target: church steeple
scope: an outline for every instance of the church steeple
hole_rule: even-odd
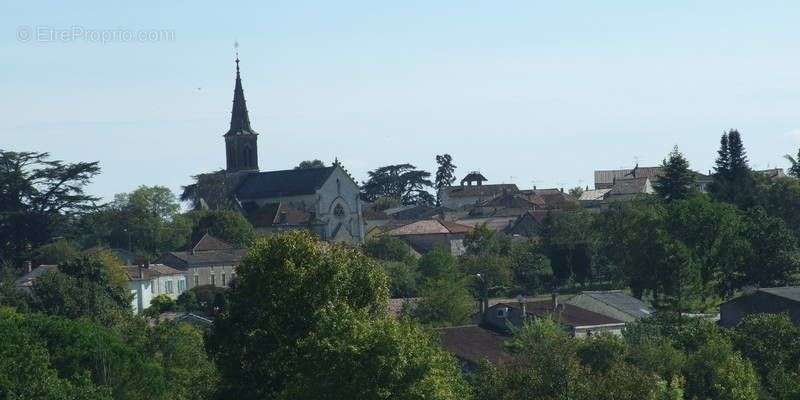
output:
[[[226,171],[233,172],[251,170],[258,170],[257,141],[258,133],[251,128],[242,85],[239,63],[238,50],[235,62],[236,62],[236,74],[233,103],[230,124],[230,128],[224,136],[226,144]]]

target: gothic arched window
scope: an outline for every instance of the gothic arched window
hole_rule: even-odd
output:
[[[337,204],[334,208],[333,213],[335,217],[340,218],[340,219],[345,217],[345,212],[344,208],[341,204]]]

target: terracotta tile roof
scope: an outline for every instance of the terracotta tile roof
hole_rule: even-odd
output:
[[[499,364],[506,363],[512,360],[513,356],[504,349],[504,342],[510,338],[498,332],[475,325],[452,327],[436,329],[441,337],[442,346],[449,352],[458,358],[473,364],[477,364],[484,360],[494,364]]]
[[[232,245],[226,242],[207,233],[202,236],[203,237],[196,242],[192,248],[193,251],[204,251],[223,250],[227,250],[234,249]]]
[[[454,234],[470,232],[473,228],[469,226],[464,225],[454,222],[442,221],[434,219],[427,220],[417,221],[386,231],[385,234],[393,236],[413,235],[436,234]]]
[[[182,275],[181,271],[171,267],[161,264],[152,264],[148,267],[130,266],[124,266],[122,267],[129,280],[147,280],[162,276]]]

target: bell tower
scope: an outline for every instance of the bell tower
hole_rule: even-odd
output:
[[[257,143],[258,133],[251,128],[241,81],[238,52],[237,51],[236,61],[236,76],[233,103],[230,124],[230,128],[224,136],[226,147],[226,172],[252,171],[258,171],[258,154]]]

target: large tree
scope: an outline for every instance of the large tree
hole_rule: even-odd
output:
[[[238,206],[234,193],[230,185],[225,171],[215,171],[217,172],[206,173],[193,176],[194,183],[182,187],[180,198],[181,201],[189,203],[192,209],[196,210],[209,209],[213,210],[226,209],[236,209]]]
[[[220,316],[212,327],[208,343],[209,349],[222,374],[222,389],[226,397],[242,399],[317,398],[324,392],[328,398],[351,398],[354,392],[358,398],[376,399],[397,391],[405,398],[455,399],[464,394],[458,388],[460,379],[452,375],[452,362],[436,349],[430,348],[425,338],[417,335],[405,325],[388,319],[386,314],[388,287],[387,279],[376,262],[355,249],[319,242],[308,232],[294,231],[256,240],[237,270],[237,284],[230,290],[228,311]],[[321,378],[315,375],[320,365],[325,365],[333,375]],[[431,360],[427,363],[418,358],[413,354],[428,354]]]
[[[654,185],[654,189],[659,196],[668,201],[680,200],[689,197],[695,190],[695,175],[689,168],[689,163],[680,151],[676,145],[662,164],[663,174]]]
[[[434,197],[426,190],[434,185],[430,180],[431,173],[423,170],[419,170],[413,165],[408,163],[384,166],[368,172],[369,179],[362,186],[362,194],[367,201],[375,201],[380,198],[385,197],[399,199],[404,205],[431,204],[435,202]]]
[[[730,130],[722,135],[715,168],[714,179],[710,190],[716,199],[732,203],[744,209],[754,206],[756,199],[756,186],[740,134],[737,130]]]
[[[788,170],[788,174],[793,177],[800,179],[800,150],[798,150],[797,156],[793,157],[787,153],[784,157],[786,160],[790,162],[790,166]]]
[[[13,152],[0,149],[0,263],[5,262],[17,264],[26,257],[29,249],[37,247],[48,242],[55,236],[62,236],[76,217],[93,209],[98,198],[86,194],[84,188],[100,170],[97,162],[88,162],[68,163],[57,160],[51,160],[49,153],[23,152]]]
[[[305,160],[299,163],[294,169],[304,169],[317,168],[321,168],[326,166],[324,162],[318,159],[315,159],[311,160]]]
[[[454,173],[454,172],[457,167],[453,164],[451,155],[447,154],[443,154],[441,155],[436,155],[436,161],[438,165],[437,171],[436,171],[434,187],[437,193],[437,205],[440,201],[439,196],[439,192],[443,187],[451,186],[456,179]]]
[[[204,210],[200,211],[191,211],[185,215],[192,221],[191,243],[195,243],[198,240],[205,234],[209,234],[221,239],[237,247],[244,247],[252,240],[255,235],[254,228],[246,218],[239,212],[230,210]]]

